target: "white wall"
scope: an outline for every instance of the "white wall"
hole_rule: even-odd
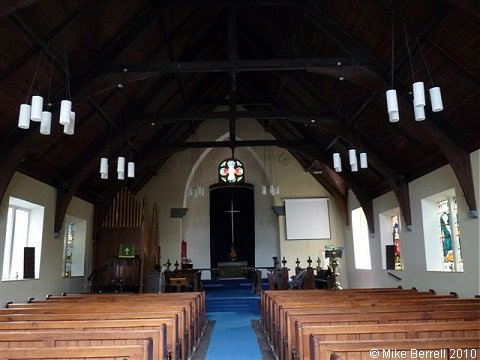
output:
[[[412,231],[407,231],[404,226],[401,230],[401,247],[404,270],[399,271],[388,270],[403,280],[399,281],[387,275],[387,271],[382,269],[382,261],[379,231],[379,214],[399,206],[392,192],[376,198],[373,202],[375,225],[375,232],[371,237],[372,270],[355,270],[353,265],[347,270],[350,287],[385,287],[402,285],[404,288],[415,287],[420,290],[434,289],[441,294],[447,294],[451,291],[457,292],[461,297],[472,297],[480,292],[480,270],[479,266],[480,250],[480,226],[479,219],[472,219],[468,213],[468,207],[463,196],[462,190],[450,166],[445,166],[409,183],[410,200],[412,212]],[[464,263],[464,273],[451,273],[426,271],[426,260],[424,242],[424,233],[422,219],[422,208],[421,199],[447,190],[454,188],[457,197],[458,217],[462,233],[461,244]],[[480,203],[480,150],[471,154],[471,159],[474,177],[477,207]],[[346,232],[347,254],[349,263],[353,263],[353,250],[351,244],[351,231],[347,227]],[[352,194],[349,204],[350,210],[358,206],[358,202]]]
[[[271,206],[283,206],[283,198],[314,197],[331,197],[328,193],[310,174],[305,172],[300,165],[286,150],[276,147],[272,147],[272,161],[276,178],[270,181],[280,184],[280,196],[261,195],[261,186],[264,182],[265,174],[263,165],[264,147],[235,149],[235,157],[242,161],[246,170],[246,182],[254,185],[256,257],[256,266],[273,266],[272,256],[286,257],[288,267],[294,270],[296,257],[300,259],[302,267],[307,266],[306,261],[309,255],[314,260],[321,255],[325,245],[343,246],[343,224],[341,215],[334,201],[330,199],[330,208],[332,240],[301,240],[289,241],[285,240],[285,217],[275,215]],[[158,213],[162,262],[168,259],[173,263],[180,260],[180,248],[182,238],[188,243],[188,256],[197,268],[210,268],[210,259],[209,200],[208,187],[218,181],[217,174],[218,163],[232,155],[229,148],[215,148],[207,152],[198,168],[196,181],[205,187],[205,197],[185,197],[185,190],[189,184],[189,171],[202,150],[197,150],[194,156],[191,149],[174,154],[137,196],[142,199],[145,195],[150,209],[156,202],[159,209]],[[228,122],[210,120],[204,122],[190,141],[204,141],[222,139],[228,132]],[[237,136],[240,140],[265,139],[264,129],[254,120],[241,120],[242,126],[237,129]],[[170,219],[170,208],[185,207],[189,210],[183,219]],[[346,273],[343,273],[344,281],[346,283]],[[208,274],[204,274],[204,278],[208,278]]]
[[[9,301],[24,302],[30,297],[43,298],[49,294],[60,294],[64,292],[86,292],[84,285],[90,270],[93,214],[93,205],[77,198],[73,198],[66,212],[70,215],[88,220],[85,277],[73,278],[62,278],[64,234],[63,229],[58,238],[53,237],[56,192],[54,188],[16,172],[8,187],[0,205],[0,270],[3,266],[3,255],[5,244],[6,221],[8,208],[8,200],[10,196],[16,197],[45,207],[40,269],[40,279],[26,279],[14,281],[0,281],[0,307]]]

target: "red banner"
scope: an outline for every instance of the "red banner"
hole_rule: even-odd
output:
[[[181,247],[181,258],[186,258],[187,256],[187,244],[185,240],[182,240]]]

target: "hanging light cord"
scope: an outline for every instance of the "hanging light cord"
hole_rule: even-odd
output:
[[[412,75],[413,82],[415,82],[415,77],[413,67],[412,58],[411,56],[409,44],[407,31],[405,22],[404,25],[404,33],[406,44],[409,61]]]
[[[391,17],[391,45],[392,43],[391,50],[391,89],[395,88],[394,87],[394,48],[395,44],[394,27],[394,17],[393,10],[392,8]]]
[[[43,51],[40,55],[40,58],[37,64],[33,78],[28,92],[27,95],[25,103],[27,103],[31,93],[39,71],[40,66],[43,61],[42,61],[44,56]]]
[[[54,65],[53,61],[50,61],[50,65],[49,80],[47,94],[47,111],[51,105],[50,102],[51,88],[53,75]],[[47,49],[49,45],[50,44],[47,44]]]
[[[419,48],[422,59],[425,65],[426,70],[430,81],[431,85],[434,86],[433,80],[426,61],[422,48],[419,40],[417,35],[416,37],[417,47]]]
[[[65,53],[66,69],[65,73],[66,89],[66,96],[68,100],[71,100],[70,86],[69,81],[69,76],[68,59],[68,51],[67,49]]]

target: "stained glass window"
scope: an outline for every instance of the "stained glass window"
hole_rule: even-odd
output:
[[[232,184],[244,182],[244,169],[243,165],[239,160],[233,159],[227,159],[222,162],[219,167],[218,174],[219,172],[219,182],[230,183]]]
[[[64,277],[71,277],[72,271],[72,263],[73,251],[74,245],[73,247],[74,237],[74,223],[68,223],[66,229],[65,247],[64,260]]]
[[[402,270],[401,252],[400,245],[400,235],[399,216],[395,215],[391,217],[392,231],[393,240],[394,246],[395,270]]]
[[[463,264],[461,255],[460,236],[460,228],[457,216],[457,207],[456,198],[455,197],[438,202],[439,234],[441,243],[443,268],[444,271],[463,271]]]

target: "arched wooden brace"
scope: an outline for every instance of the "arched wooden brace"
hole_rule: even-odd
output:
[[[364,211],[370,233],[374,233],[375,231],[374,223],[373,206],[372,198],[358,182],[354,177],[350,176],[348,172],[343,172],[339,173],[335,173],[343,179],[347,183],[350,188],[355,194],[360,204]],[[318,146],[314,149],[310,150],[306,149],[302,149],[303,152],[307,152],[310,151],[310,154],[316,158],[324,164],[324,166],[329,168],[332,173],[333,171],[328,164],[332,164],[331,163],[330,159],[326,157],[324,150]],[[348,218],[348,206],[346,203],[345,205]],[[347,221],[346,223],[347,225],[351,222]],[[347,194],[346,201],[348,197],[348,192]],[[312,138],[311,141],[315,142]]]
[[[90,176],[95,170],[97,168],[103,153],[106,152],[107,148],[116,148],[126,141],[132,136],[149,126],[149,121],[146,120],[140,123],[131,122],[132,125],[126,127],[114,133],[110,143],[106,143],[96,151],[87,151],[87,153],[96,153],[89,159],[82,159],[84,162],[77,168],[78,170],[72,173],[68,180],[68,188],[64,191],[57,190],[54,230],[54,234],[56,237],[59,233],[63,224],[63,220],[70,202],[72,198],[84,180]]]
[[[348,206],[347,201],[348,191],[348,187],[346,183],[344,188],[340,187],[336,178],[339,178],[339,176],[322,162],[318,161],[320,168],[321,166],[322,175],[311,174],[333,197],[343,216],[345,224],[349,226]],[[302,156],[302,152],[304,155],[306,151],[298,152],[296,148],[291,148],[290,153],[307,169],[306,163]]]
[[[435,113],[429,112],[429,117],[434,117],[434,120],[426,120],[422,122],[422,126],[424,126],[437,143],[448,160],[458,180],[464,194],[465,199],[469,209],[470,216],[473,218],[478,218],[478,210],[475,195],[475,189],[471,161],[469,152],[460,146],[436,126],[433,122],[438,115]]]
[[[31,142],[33,138],[34,140],[35,132],[32,130],[28,130],[23,139],[19,141],[19,142],[2,156],[0,156],[0,203],[3,198],[5,194],[7,188],[17,169],[25,156],[31,147]],[[21,129],[16,131],[22,131]]]
[[[351,56],[357,56],[371,63],[369,67],[372,74],[376,75],[380,85],[383,84],[384,89],[389,88],[390,84],[388,77],[389,69],[379,60],[346,33],[337,27],[335,23],[326,15],[319,11],[317,11],[317,7],[312,2],[304,3],[299,2],[304,14],[316,28],[328,36],[348,54]],[[431,122],[426,125],[431,131],[430,133],[435,141],[450,163],[464,192],[466,200],[469,205],[471,217],[478,217],[478,211],[475,198],[473,180],[470,161],[468,152],[463,148],[449,136],[449,130],[445,129],[438,124]],[[410,90],[396,75],[394,79],[397,88],[400,102],[411,104],[410,100],[407,96]],[[445,119],[443,115],[436,113],[434,118]],[[429,117],[432,117],[431,112]]]
[[[362,147],[368,155],[369,159],[369,166],[375,167],[379,174],[383,175],[390,187],[394,193],[404,218],[405,224],[407,225],[407,229],[411,229],[412,222],[410,202],[408,183],[402,180],[402,177],[385,164],[379,157],[375,155],[375,152],[368,148],[368,145],[364,144],[360,145],[359,139],[350,132],[343,126],[338,126],[334,128],[325,126],[325,124],[319,123],[317,126],[325,129],[341,137],[351,146],[357,148]]]

